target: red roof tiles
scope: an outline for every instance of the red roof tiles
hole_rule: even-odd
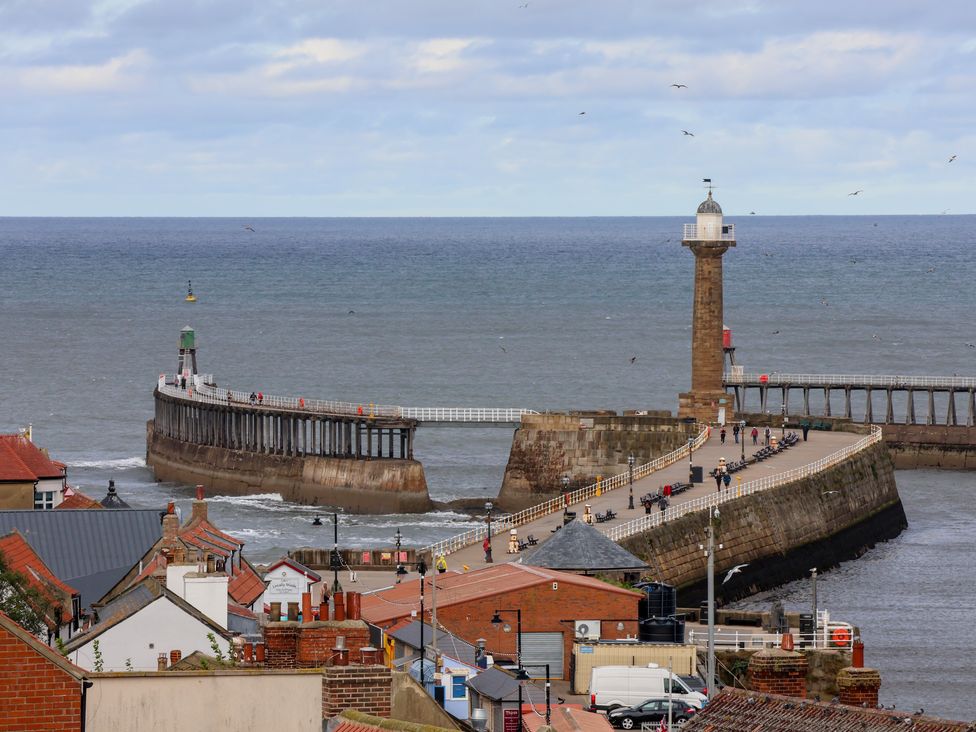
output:
[[[14,531],[0,538],[0,552],[9,568],[23,575],[33,587],[53,603],[59,604],[62,608],[61,620],[66,623],[73,618],[72,597],[79,592],[56,577],[19,532]]]
[[[9,435],[0,435],[0,481],[10,481],[35,480],[49,478],[61,478],[64,472],[25,436]]]
[[[70,493],[66,491],[64,500],[59,505],[54,508],[58,509],[101,509],[103,508],[99,502],[83,494],[76,489],[70,489]]]

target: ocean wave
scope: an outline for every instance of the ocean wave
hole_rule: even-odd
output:
[[[222,495],[208,496],[207,501],[211,503],[222,503],[244,509],[254,509],[269,512],[285,512],[289,513],[302,512],[322,512],[323,508],[286,502],[279,493],[265,493],[263,494],[241,495]]]
[[[78,461],[68,463],[70,468],[120,469],[139,468],[146,467],[145,457],[131,457],[106,460]]]
[[[273,530],[265,530],[241,528],[240,529],[228,528],[226,530],[228,534],[237,538],[276,538],[280,536],[281,532]]]

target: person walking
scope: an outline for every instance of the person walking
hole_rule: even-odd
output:
[[[808,433],[810,428],[809,422],[803,422],[802,427],[803,441],[807,441],[808,437]]]
[[[483,542],[483,548],[485,555],[485,563],[493,563],[492,554],[492,548],[491,543],[488,537],[486,536]]]
[[[723,444],[725,443],[726,435],[726,429],[723,427],[720,432],[720,443]]]
[[[765,428],[764,437],[764,444],[767,446],[771,445],[770,444],[770,438],[771,432],[769,427],[768,426]]]
[[[717,467],[714,472],[714,476],[717,490],[720,491],[722,483],[722,473]]]
[[[753,427],[751,433],[753,447],[758,444],[758,437],[759,433],[757,427]]]
[[[447,566],[446,558],[442,553],[438,558],[435,564],[438,573],[442,574],[446,572],[448,567]]]
[[[665,512],[668,507],[669,503],[668,498],[662,497],[659,501],[659,507],[662,514]]]
[[[737,444],[739,443],[740,426],[736,423],[733,427],[733,431],[734,443]]]
[[[722,478],[724,485],[725,489],[729,488],[731,481],[731,475],[727,472],[723,474]]]

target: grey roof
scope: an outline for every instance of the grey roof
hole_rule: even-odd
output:
[[[138,562],[161,537],[161,511],[152,509],[106,510],[65,509],[52,511],[32,510],[0,511],[0,535],[5,535],[16,528],[58,578],[78,590],[81,596],[82,605],[86,607],[99,600]]]
[[[722,214],[722,210],[718,203],[712,199],[712,191],[709,191],[706,200],[701,203],[697,209],[697,213]]]
[[[575,571],[614,571],[646,568],[646,563],[621,547],[592,526],[578,519],[570,522],[537,547],[523,553],[520,560],[521,564],[558,570]]]
[[[113,509],[129,509],[130,507],[118,494],[114,484],[114,480],[110,480],[108,491],[106,497],[102,499],[101,504],[103,507]]]
[[[469,643],[446,631],[438,628],[437,635],[437,642],[438,650],[444,655],[472,667],[476,666],[475,647]],[[388,635],[408,646],[419,651],[420,647],[420,634],[421,622],[413,621],[407,625],[399,629],[387,632]],[[424,623],[424,645],[430,648],[432,644],[431,625]]]
[[[155,582],[143,582],[133,587],[128,591],[121,594],[97,610],[98,616],[98,624],[109,623],[132,614],[146,606],[161,595],[161,588],[159,584]]]
[[[518,684],[513,674],[494,666],[467,680],[467,685],[482,696],[493,700],[518,701]],[[523,702],[545,702],[545,693],[528,682],[523,682],[522,689]]]
[[[232,612],[228,612],[227,625],[227,629],[232,632],[245,636],[247,640],[260,640],[262,635],[260,626],[258,622],[257,618],[243,617]]]

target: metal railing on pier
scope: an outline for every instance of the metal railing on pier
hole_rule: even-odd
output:
[[[367,403],[357,403],[262,394],[260,401],[251,402],[251,393],[214,386],[212,376],[197,374],[189,380],[186,389],[167,382],[166,375],[161,375],[158,382],[158,388],[161,393],[178,398],[213,404],[245,404],[268,409],[305,412],[333,416],[352,416],[418,420],[422,422],[457,423],[483,423],[487,424],[508,423],[519,424],[523,415],[539,413],[533,410],[513,408],[417,408]]]
[[[810,464],[743,484],[739,486],[703,496],[671,506],[662,512],[642,515],[638,518],[604,530],[605,535],[617,542],[623,539],[648,530],[687,514],[722,504],[747,495],[771,489],[820,472],[841,462],[853,455],[882,440],[882,429],[875,425],[871,425],[871,434],[844,448]]]
[[[854,628],[848,623],[829,621],[819,625],[816,631],[811,633],[791,632],[797,648],[804,648],[841,650],[852,651],[854,639]],[[714,635],[715,648],[750,650],[781,647],[783,633],[773,633],[753,632],[748,630],[717,630]],[[687,636],[688,643],[701,647],[708,647],[708,630],[689,630]]]
[[[748,373],[727,373],[723,375],[723,382],[730,386],[740,385],[755,386],[832,387],[854,386],[861,387],[868,386],[881,389],[889,388],[897,389],[920,388],[967,389],[976,388],[976,377],[940,376],[935,377],[886,375],[852,375],[794,374],[773,372],[768,374]]]
[[[566,506],[581,502],[600,494],[629,484],[630,470],[603,480],[598,481],[532,507],[499,518],[491,522],[491,532],[493,536],[563,510]],[[426,546],[423,551],[429,552],[435,557],[441,554],[449,554],[471,545],[481,542],[485,535],[485,529],[480,527]],[[688,455],[689,445],[685,444],[679,448],[667,454],[633,469],[633,479],[637,480],[672,464]],[[700,432],[691,442],[691,450],[698,449],[708,438],[709,430],[708,426],[702,426]]]
[[[705,227],[700,232],[697,224],[683,224],[683,240],[688,241],[695,241],[700,239],[704,241],[735,241],[734,224],[723,224],[720,232],[716,231],[714,227]]]

